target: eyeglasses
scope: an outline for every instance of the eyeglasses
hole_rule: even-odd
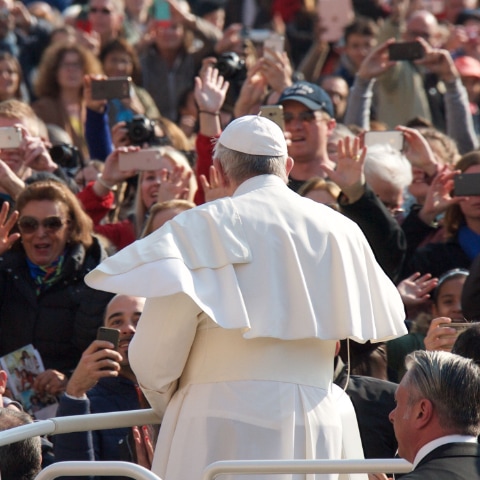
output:
[[[302,111],[296,115],[290,112],[285,112],[283,116],[284,116],[284,120],[285,124],[288,124],[292,122],[296,119],[301,122],[305,122],[310,123],[317,120],[318,118],[316,115],[316,111],[308,110],[304,111]]]
[[[25,216],[18,219],[18,226],[22,234],[31,234],[37,231],[40,226],[41,225],[47,233],[54,233],[61,229],[66,222],[60,217],[56,216],[51,216],[39,221],[36,217]]]
[[[101,13],[105,15],[110,15],[112,12],[113,11],[107,8],[99,8],[91,7],[89,10],[90,13]]]

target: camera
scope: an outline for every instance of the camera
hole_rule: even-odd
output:
[[[227,52],[220,55],[217,60],[215,67],[224,78],[226,80],[242,81],[246,79],[247,70],[246,68],[245,61],[240,58],[239,55],[234,52]]]
[[[126,125],[128,132],[128,136],[132,145],[142,146],[145,142],[150,144],[155,137],[154,122],[143,115],[135,115]]]
[[[128,131],[128,136],[132,145],[141,146],[145,143],[149,144],[151,146],[161,146],[172,145],[169,136],[157,136],[155,132],[155,122],[142,115],[136,115],[128,122],[125,123]]]
[[[50,155],[53,161],[63,168],[70,169],[74,169],[79,167],[80,163],[80,153],[77,147],[65,143],[52,146],[49,150]]]

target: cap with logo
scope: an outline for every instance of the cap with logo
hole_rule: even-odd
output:
[[[328,94],[319,86],[315,84],[303,81],[299,81],[288,87],[283,91],[278,101],[279,105],[288,100],[296,101],[304,105],[311,110],[322,110],[324,111],[333,118],[334,116],[334,111],[332,102]]]
[[[280,127],[268,118],[257,115],[246,115],[233,120],[224,130],[219,137],[218,142],[229,149],[248,154],[253,155],[280,156],[287,155],[287,146],[284,134]]]

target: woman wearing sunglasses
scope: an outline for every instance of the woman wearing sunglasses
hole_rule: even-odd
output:
[[[82,209],[74,194],[64,185],[55,181],[38,181],[28,186],[17,199],[16,210],[6,221],[8,208],[5,203],[0,211],[0,357],[29,344],[37,348],[42,358],[46,371],[35,379],[34,388],[40,393],[58,394],[62,392],[68,376],[76,366],[83,351],[95,339],[97,327],[102,324],[102,316],[111,295],[91,289],[84,284],[83,277],[106,257],[104,250],[92,233],[92,221]],[[16,223],[18,231],[11,234]]]

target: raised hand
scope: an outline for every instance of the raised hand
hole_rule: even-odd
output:
[[[388,47],[390,44],[395,43],[395,39],[389,39],[372,50],[362,62],[356,76],[365,80],[370,80],[379,76],[394,66],[395,62],[389,60]]]
[[[205,175],[200,175],[200,182],[204,192],[206,202],[212,201],[221,198],[225,197],[229,195],[223,178],[213,164],[209,169],[209,177],[208,181]]]
[[[19,215],[18,211],[14,211],[8,219],[9,206],[8,202],[4,202],[1,207],[0,212],[0,255],[3,255],[20,237],[20,233],[14,233],[10,234],[10,232],[14,226],[17,220]]]
[[[436,173],[438,166],[434,153],[424,136],[416,129],[408,128],[404,126],[397,126],[395,129],[403,133],[406,144],[405,155],[412,165],[413,166],[421,169],[427,173],[430,177]]]
[[[114,345],[108,341],[102,340],[94,340],[84,352],[66,387],[66,393],[75,397],[81,397],[97,383],[100,378],[107,377],[117,377],[120,369],[121,354],[113,349]]]
[[[180,165],[176,165],[170,173],[167,169],[162,169],[161,174],[161,182],[157,199],[157,203],[174,199],[187,199],[190,190],[189,185],[190,179],[193,172]]]
[[[342,191],[347,197],[350,203],[353,203],[363,195],[365,182],[364,173],[364,165],[367,149],[365,146],[361,147],[361,140],[357,137],[353,139],[346,137],[345,140],[339,140],[337,154],[337,164],[335,170],[323,165],[322,169],[327,173],[328,177],[340,187]]]
[[[421,275],[421,274],[417,272],[400,282],[397,287],[403,302],[406,307],[410,307],[417,306],[427,301],[430,297],[430,292],[438,285],[438,278],[434,277],[430,274]]]
[[[195,83],[194,96],[198,107],[200,111],[204,111],[212,113],[218,113],[223,105],[227,92],[229,86],[229,82],[224,80],[217,69],[210,66],[205,68],[204,75],[195,77]]]
[[[437,216],[445,211],[450,205],[464,201],[466,197],[455,197],[451,195],[454,183],[454,176],[461,172],[448,170],[448,167],[443,167],[443,169],[436,175],[428,189],[423,206],[419,212],[419,217],[424,223],[429,224],[434,221]]]

